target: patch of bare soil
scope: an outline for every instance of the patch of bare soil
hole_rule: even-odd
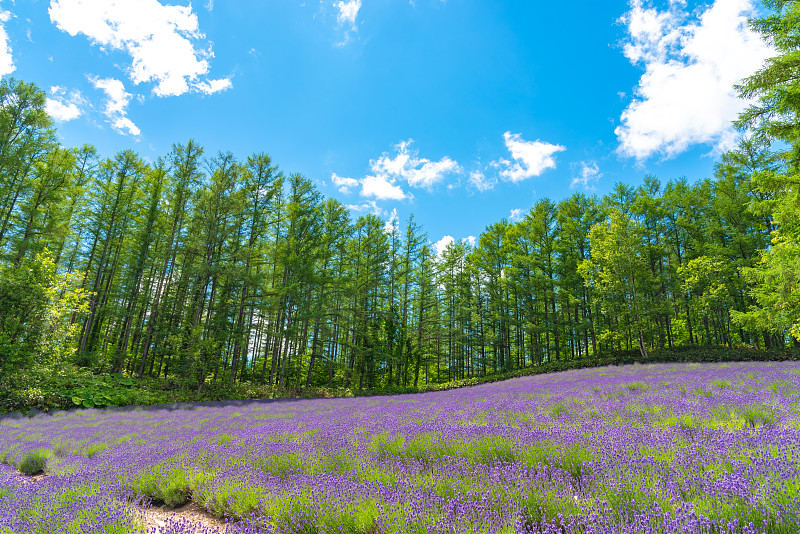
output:
[[[140,509],[140,513],[149,533],[157,533],[164,532],[171,523],[195,524],[194,533],[199,534],[223,534],[226,530],[226,526],[223,521],[209,513],[197,504],[190,501],[186,504],[176,508],[170,508],[165,506],[159,507],[154,506],[146,509]]]
[[[35,475],[29,476],[22,473],[18,473],[18,478],[27,484],[34,484],[39,482],[48,476],[45,472],[41,472]]]

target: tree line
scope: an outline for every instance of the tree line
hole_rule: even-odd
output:
[[[556,361],[595,357],[623,350],[649,351],[691,345],[783,347],[800,340],[800,199],[797,84],[791,73],[797,29],[796,2],[772,1],[772,13],[751,23],[782,52],[738,89],[754,102],[736,124],[747,133],[737,149],[721,155],[713,177],[693,183],[647,176],[638,188],[621,184],[602,197],[577,193],[561,201],[539,200],[520,221],[502,220],[488,226],[473,245],[455,241],[439,255],[412,215],[402,229],[371,214],[353,218],[347,206],[322,196],[311,180],[299,174],[284,174],[265,152],[241,159],[228,152],[209,155],[194,140],[179,145],[152,164],[129,149],[104,158],[93,147],[63,148],[45,111],[45,95],[37,86],[7,77],[0,85],[0,372],[53,362],[67,362],[99,371],[178,379],[201,392],[207,383],[248,382],[284,388],[325,387],[366,390],[414,386],[492,374]]]

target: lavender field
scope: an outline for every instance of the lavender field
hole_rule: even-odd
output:
[[[227,521],[230,533],[526,532],[537,533],[798,533],[800,519],[800,363],[745,363],[606,367],[530,377],[458,390],[389,397],[302,400],[187,409],[88,410],[0,421],[0,481],[0,533],[147,533],[140,510],[151,505],[177,506],[190,500]],[[200,528],[177,519],[151,531],[182,533]],[[19,472],[36,473],[41,466],[46,476],[26,477]]]

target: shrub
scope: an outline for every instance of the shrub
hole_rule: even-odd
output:
[[[32,476],[43,472],[46,465],[49,454],[45,451],[37,450],[27,454],[18,465],[18,469],[24,474],[28,476]]]

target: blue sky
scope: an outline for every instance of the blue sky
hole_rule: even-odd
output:
[[[192,3],[175,0],[0,0],[0,74],[36,83],[48,93],[48,105],[65,146],[94,143],[105,157],[130,147],[151,161],[167,153],[173,143],[196,139],[210,155],[228,149],[241,158],[263,150],[286,172],[299,172],[314,180],[322,193],[352,207],[353,215],[369,212],[404,222],[412,212],[434,243],[470,238],[501,218],[518,219],[543,196],[557,201],[577,191],[602,195],[621,182],[636,185],[649,173],[665,181],[684,176],[692,181],[711,176],[719,152],[736,144],[730,122],[744,106],[731,87],[756,69],[771,54],[769,47],[747,29],[745,22],[759,8],[753,0],[516,2],[464,0],[202,0]]]

